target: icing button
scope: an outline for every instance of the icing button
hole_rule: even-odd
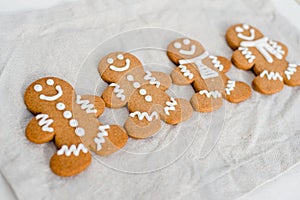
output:
[[[127,75],[127,80],[130,81],[134,81],[134,77],[131,75]]]
[[[72,113],[69,111],[64,111],[64,112],[63,114],[64,118],[68,119],[72,117]]]
[[[85,135],[85,130],[83,128],[79,127],[78,126],[75,130],[75,134],[80,137]]]
[[[140,87],[140,83],[136,82],[134,82],[133,85],[133,87],[137,89],[138,88]]]
[[[152,97],[149,95],[148,94],[145,98],[146,101],[148,102],[152,102]]]
[[[139,92],[141,95],[146,95],[146,93],[147,93],[145,89],[140,89]]]
[[[65,108],[65,104],[60,102],[56,104],[56,108],[59,110],[64,110]]]
[[[72,127],[77,127],[78,125],[78,121],[76,119],[72,119],[69,121],[69,125]]]

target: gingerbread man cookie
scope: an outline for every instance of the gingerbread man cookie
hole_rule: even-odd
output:
[[[27,108],[35,115],[29,123],[26,129],[26,135],[29,140],[38,144],[45,143],[53,140],[58,150],[52,157],[50,163],[50,167],[55,174],[62,176],[71,176],[79,173],[88,167],[91,162],[91,156],[89,149],[103,156],[108,155],[123,147],[126,143],[128,137],[124,129],[116,125],[102,125],[97,119],[104,111],[105,105],[103,101],[100,97],[89,95],[81,96],[76,94],[71,85],[65,81],[54,77],[46,77],[33,82],[26,90],[24,98]]]
[[[286,60],[288,50],[286,46],[280,42],[274,41],[265,36],[256,28],[247,24],[237,24],[229,28],[226,34],[226,39],[229,45],[234,51],[232,57],[232,61],[238,68],[246,70],[252,69],[256,76],[252,83],[255,90],[264,94],[273,94],[278,92],[284,88],[284,84],[291,86],[300,86],[300,71],[297,65],[288,63]]]
[[[247,84],[243,82],[230,80],[225,74],[231,68],[231,62],[225,58],[220,56],[215,56],[208,53],[200,43],[192,39],[186,38],[179,38],[170,43],[167,50],[167,54],[171,61],[178,66],[171,74],[172,79],[174,84],[183,85],[192,84],[196,94],[194,94],[191,100],[191,103],[196,111],[201,112],[211,112],[221,107],[223,103],[221,96],[222,97],[233,103],[238,103],[248,99],[251,95],[251,89]]]
[[[171,80],[169,76],[161,72],[155,72],[145,71],[140,60],[130,53],[122,52],[113,52],[101,59],[98,67],[101,78],[109,84],[109,85],[102,94],[102,97],[107,107],[118,108],[128,105],[129,117],[125,123],[125,129],[130,136],[136,138],[145,138],[151,136],[159,130],[161,126],[161,119],[169,124],[177,124],[190,118],[192,114],[192,108],[188,101],[184,99],[170,97],[165,91],[168,89],[171,84]]]

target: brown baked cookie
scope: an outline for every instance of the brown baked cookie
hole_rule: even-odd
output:
[[[280,42],[274,41],[265,36],[256,28],[247,24],[238,24],[232,26],[227,30],[226,37],[228,44],[234,51],[232,57],[232,61],[238,68],[246,70],[254,69],[253,71],[257,77],[253,81],[253,88],[257,91],[264,94],[273,94],[282,90],[285,84],[291,86],[300,86],[300,71],[297,65],[288,63],[286,60],[288,50],[286,46]]]
[[[157,132],[161,126],[160,118],[169,124],[177,124],[190,118],[192,114],[192,108],[188,101],[171,97],[165,92],[171,84],[171,80],[169,76],[161,72],[156,72],[144,71],[142,64],[134,55],[124,52],[113,52],[101,59],[98,67],[101,78],[109,84],[109,85],[102,94],[102,97],[106,105],[111,108],[119,108],[128,105],[129,117],[125,123],[125,128],[130,136],[136,138],[145,138],[150,136]]]
[[[79,173],[88,167],[91,162],[91,155],[89,152],[90,149],[100,155],[108,155],[116,151],[121,148],[126,144],[128,137],[124,129],[116,125],[102,125],[97,119],[104,111],[105,105],[103,101],[100,97],[89,95],[81,96],[76,94],[71,85],[65,81],[54,77],[45,77],[33,82],[26,90],[24,98],[27,108],[35,115],[29,123],[26,129],[26,137],[31,141],[38,144],[45,143],[53,140],[58,149],[57,153],[52,156],[50,163],[50,167],[55,174],[62,176],[71,176]]]
[[[251,95],[251,89],[247,84],[243,82],[230,80],[225,74],[231,68],[231,62],[224,57],[211,55],[204,48],[199,42],[188,38],[179,38],[170,43],[167,50],[167,55],[174,64],[178,65],[171,74],[172,79],[174,84],[183,85],[193,84],[192,85],[196,93],[191,99],[191,103],[196,111],[201,112],[211,112],[221,107],[223,103],[222,97],[233,103],[238,103],[248,99]]]

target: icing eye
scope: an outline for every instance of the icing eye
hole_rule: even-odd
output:
[[[107,61],[108,64],[113,64],[114,60],[112,58],[108,58]]]
[[[181,43],[177,42],[175,42],[174,45],[175,48],[180,49],[182,47]]]
[[[248,30],[250,28],[248,24],[243,24],[243,28],[246,30]]]
[[[189,45],[190,44],[190,40],[188,39],[184,39],[183,42],[185,45]]]
[[[119,60],[123,60],[124,58],[125,57],[121,54],[118,54],[117,57]]]
[[[51,85],[50,86],[54,84],[54,81],[52,79],[48,79],[46,82],[47,85]]]
[[[236,33],[237,32],[240,33],[244,32],[244,29],[242,27],[238,26],[235,28]]]
[[[37,92],[39,92],[43,90],[43,88],[40,84],[36,84],[34,87],[34,90]]]

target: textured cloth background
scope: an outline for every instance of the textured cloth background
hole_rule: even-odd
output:
[[[224,107],[214,113],[206,114],[194,112],[192,119],[177,126],[164,125],[160,133],[146,140],[129,140],[126,149],[106,158],[94,157],[92,165],[80,175],[70,178],[61,178],[53,174],[49,167],[49,161],[55,150],[53,143],[38,145],[28,142],[24,135],[25,128],[32,116],[27,110],[23,102],[23,95],[26,88],[31,82],[40,77],[53,75],[65,79],[75,86],[80,93],[96,92],[99,96],[107,85],[102,81],[97,73],[97,63],[102,55],[109,53],[104,50],[97,48],[98,44],[115,34],[137,28],[150,27],[164,28],[187,34],[198,40],[212,53],[230,58],[232,51],[226,44],[224,35],[228,27],[234,23],[245,22],[254,25],[271,38],[282,42],[289,47],[288,59],[292,62],[300,63],[300,33],[283,18],[274,8],[269,1],[254,0],[244,1],[234,0],[218,1],[214,0],[204,1],[155,0],[147,1],[105,1],[80,1],[45,10],[13,15],[0,16],[0,89],[1,99],[0,170],[19,199],[194,199],[218,200],[223,199],[235,199],[283,172],[300,161],[300,88],[285,87],[283,91],[270,97],[253,92],[252,98],[238,106],[224,101]],[[158,58],[155,62],[167,63],[171,68],[161,68],[157,65],[147,68],[168,72],[174,67],[163,53],[159,55],[144,52],[140,55],[145,63],[149,63]],[[126,108],[115,112],[107,108],[100,120],[107,123],[123,123],[128,115]],[[254,76],[251,72],[246,72],[233,68],[229,73],[233,79],[244,80],[250,84]],[[179,96],[190,98],[193,93],[191,86],[172,86],[171,90]],[[156,157],[149,153],[158,149],[168,149]],[[162,48],[175,38],[166,36]],[[140,153],[143,157],[137,159],[138,155],[127,152]],[[111,46],[112,52],[123,45],[115,47]],[[183,144],[188,148],[181,148]],[[148,41],[149,37],[142,40]]]

